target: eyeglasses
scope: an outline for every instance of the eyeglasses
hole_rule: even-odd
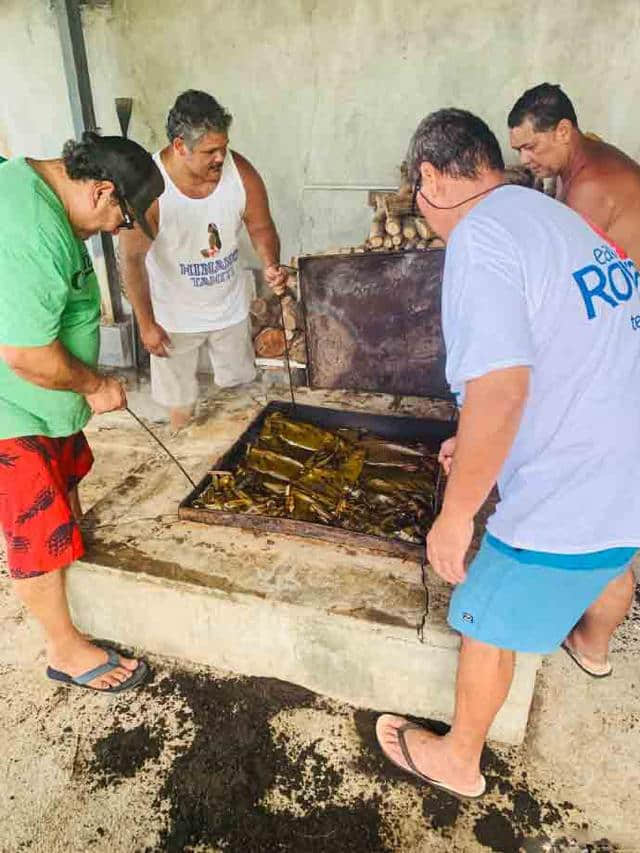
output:
[[[474,200],[496,189],[506,185],[504,181],[479,192],[455,204],[446,206],[436,204],[429,199],[421,190],[421,176],[418,176],[414,185],[412,199],[412,215],[421,215],[417,207],[417,196],[420,195],[429,207],[439,210],[452,210],[462,206],[470,201]]]
[[[412,199],[412,215],[421,215],[417,205],[417,196],[420,195],[429,206],[438,209],[449,209],[447,208],[442,208],[429,200],[421,190],[421,176],[418,176],[414,185]]]
[[[118,196],[118,201],[122,215],[123,219],[123,223],[118,227],[130,230],[135,227],[135,221],[133,217],[128,210],[124,199]]]
[[[417,207],[417,195],[420,190],[421,182],[421,178],[422,177],[418,176],[415,181],[412,194],[411,209],[411,213],[414,217],[420,215],[420,212]]]

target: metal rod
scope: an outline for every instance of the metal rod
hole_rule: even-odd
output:
[[[424,643],[424,631],[426,622],[429,615],[429,590],[426,579],[426,573],[427,563],[426,554],[422,556],[421,567],[421,581],[424,593],[424,600],[423,611],[416,625],[418,638],[420,643]]]
[[[435,488],[433,505],[434,511],[434,515],[438,515],[440,511],[441,500],[441,496],[442,470],[442,466],[438,463],[438,469]]]
[[[164,451],[176,465],[195,489],[198,486],[186,471],[182,465],[155,434],[127,405],[126,410],[148,433],[160,446]]]
[[[82,21],[80,0],[55,0],[55,5],[70,107],[76,137],[80,140],[83,130],[96,130],[97,126]],[[106,277],[106,289],[108,293],[108,301],[104,293],[103,303],[110,302],[105,311],[107,322],[121,321],[123,317],[122,300],[120,283],[112,236],[104,232],[90,238],[93,255],[99,278]]]
[[[294,415],[296,412],[296,405],[293,387],[293,383],[291,370],[289,350],[284,319],[282,296],[279,296],[279,303],[285,349],[285,354],[289,383],[290,392],[292,404],[292,408]]]
[[[373,184],[326,184],[320,183],[318,184],[307,184],[303,186],[303,191],[349,191],[366,192],[370,191],[375,192],[397,192],[398,186],[381,186]]]

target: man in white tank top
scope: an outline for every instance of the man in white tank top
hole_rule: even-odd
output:
[[[167,118],[168,145],[154,156],[167,187],[146,214],[155,238],[152,242],[138,228],[120,237],[121,263],[127,294],[136,315],[144,345],[151,355],[152,397],[169,409],[171,429],[178,430],[189,421],[199,394],[196,375],[200,346],[207,345],[217,386],[228,387],[250,381],[255,377],[254,355],[248,318],[248,289],[238,256],[238,236],[243,224],[262,263],[266,282],[277,292],[282,292],[287,275],[279,265],[280,241],[270,214],[266,190],[260,175],[244,157],[228,148],[228,131],[232,117],[211,95],[190,89],[178,97]]]

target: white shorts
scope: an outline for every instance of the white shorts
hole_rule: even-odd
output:
[[[152,398],[160,404],[172,408],[186,408],[195,404],[199,395],[197,372],[200,348],[206,343],[216,385],[220,387],[230,387],[252,381],[256,376],[254,351],[250,332],[249,319],[217,331],[192,333],[169,333],[171,340],[170,355],[165,358],[150,355]]]

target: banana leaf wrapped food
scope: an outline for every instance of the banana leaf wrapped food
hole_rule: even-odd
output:
[[[267,417],[255,442],[247,446],[243,457],[234,470],[211,472],[211,483],[198,499],[197,505],[214,510],[288,518],[334,526],[354,531],[422,544],[434,517],[437,457],[432,450],[418,443],[403,445],[354,429],[327,430],[310,423],[290,419],[278,411]]]

